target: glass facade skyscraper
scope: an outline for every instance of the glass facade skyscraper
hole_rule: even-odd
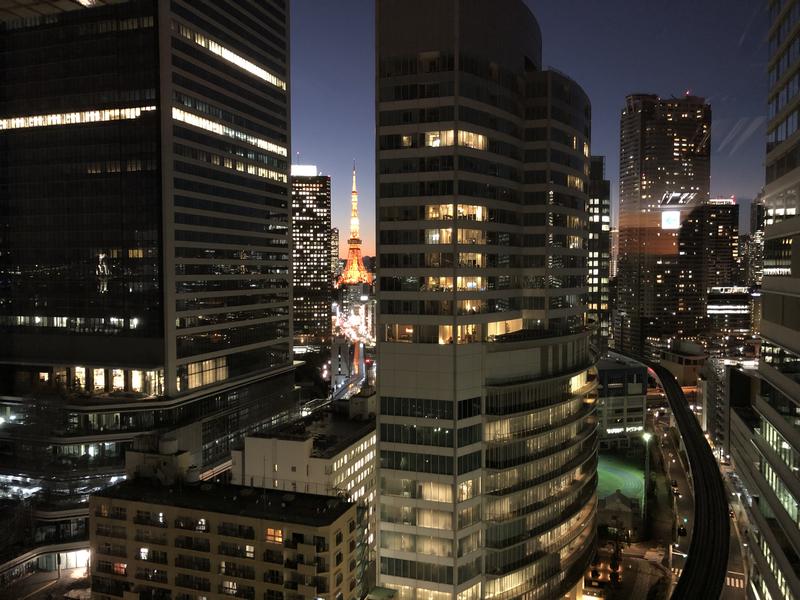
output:
[[[711,108],[703,98],[689,95],[678,98],[663,99],[653,95],[628,95],[621,117],[620,142],[620,176],[619,248],[617,270],[617,313],[615,320],[614,342],[617,350],[638,355],[652,355],[669,337],[697,334],[695,329],[685,330],[685,320],[676,318],[680,299],[678,279],[679,266],[678,229],[693,207],[710,199],[710,148]]]
[[[611,238],[611,218],[610,181],[605,178],[605,156],[591,156],[590,175],[588,188],[589,208],[589,254],[588,265],[589,269],[588,290],[588,316],[594,323],[594,343],[602,355],[608,348],[611,314],[610,303],[610,286]]]
[[[449,600],[576,597],[595,547],[597,434],[593,399],[596,377],[586,318],[587,289],[590,102],[580,86],[562,74],[541,68],[541,33],[534,17],[522,1],[505,2],[501,11],[492,3],[457,0],[379,0],[377,4],[377,183],[379,466],[380,493],[378,584],[397,590],[399,600]]]
[[[764,244],[761,321],[759,327],[761,338],[761,354],[757,373],[748,373],[750,384],[731,386],[731,452],[736,470],[746,489],[742,496],[750,521],[746,538],[750,570],[748,598],[795,599],[800,597],[800,463],[800,434],[797,427],[800,414],[800,234],[800,139],[797,134],[798,112],[800,108],[800,33],[796,30],[800,19],[800,3],[796,0],[772,0],[769,4],[770,16],[768,74],[768,105],[766,183],[763,194],[764,214]],[[736,406],[742,388],[749,388],[744,409]]]
[[[292,165],[292,193],[293,315],[294,337],[298,344],[319,344],[330,340],[331,329],[332,278],[331,273],[331,181],[329,176],[318,174],[316,167],[311,165]]]
[[[246,432],[264,427],[291,406],[292,364],[289,235],[288,8],[283,0],[228,2],[133,0],[119,3],[10,3],[0,8],[0,192],[3,229],[0,238],[0,489],[5,496],[32,496],[53,515],[64,508],[67,521],[82,520],[71,508],[121,474],[125,451],[136,436],[170,434],[208,473],[225,462],[231,445]],[[64,541],[34,513],[31,541]]]

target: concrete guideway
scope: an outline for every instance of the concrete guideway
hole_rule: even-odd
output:
[[[672,374],[661,365],[643,361],[660,381],[666,394],[685,446],[694,487],[694,525],[687,559],[671,597],[677,599],[712,599],[719,598],[726,583],[730,536],[730,526],[727,500],[718,467],[710,448],[696,419],[690,409],[683,392]]]

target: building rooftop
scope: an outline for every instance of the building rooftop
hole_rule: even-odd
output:
[[[612,352],[609,352],[607,356],[602,357],[598,362],[597,366],[598,370],[610,370],[626,368],[637,368],[646,369],[646,366],[639,362],[626,356]]]
[[[325,526],[331,524],[345,513],[354,504],[342,498],[304,493],[293,493],[225,484],[202,482],[194,484],[185,483],[166,486],[154,479],[135,478],[127,480],[95,494],[95,497],[116,499],[193,509],[228,515],[236,515],[313,526]]]
[[[376,429],[374,416],[364,419],[351,419],[346,415],[330,410],[318,410],[307,416],[278,427],[267,432],[256,434],[251,437],[286,440],[303,441],[312,438],[313,444],[312,457],[323,458],[331,458]]]

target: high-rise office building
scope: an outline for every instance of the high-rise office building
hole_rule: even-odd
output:
[[[610,181],[605,178],[605,156],[591,156],[588,194],[589,202],[589,241],[588,318],[594,322],[595,331],[594,342],[602,355],[607,350],[610,331],[610,293],[609,289],[610,269],[610,224],[611,218]]]
[[[738,232],[739,208],[733,199],[711,199],[692,208],[681,224],[678,233],[678,257],[673,263],[677,271],[677,279],[670,278],[674,283],[674,320],[675,332],[686,337],[698,336],[707,330],[710,324],[706,317],[710,289],[717,287],[732,287],[741,279],[739,257],[739,239]],[[712,340],[722,333],[712,328],[706,332]]]
[[[752,334],[755,296],[749,287],[737,286],[726,286],[708,288],[706,306],[704,342],[709,355],[730,359],[751,357],[755,356],[755,341]]]
[[[542,69],[540,27],[522,0],[505,1],[501,11],[493,3],[462,0],[379,0],[377,4],[377,183],[379,466],[379,584],[396,590],[398,599],[435,600],[526,597],[549,598],[576,597],[595,549],[597,432],[594,416],[595,362],[586,321],[590,104],[581,87],[561,73]]]
[[[610,231],[610,277],[613,279],[617,277],[618,265],[619,243],[619,229],[616,227],[612,227]]]
[[[0,397],[0,490],[4,496],[34,496],[29,532],[22,541],[29,561],[56,568],[55,548],[73,549],[86,535],[86,498],[122,474],[125,453],[136,436],[169,433],[204,472],[211,473],[229,458],[231,444],[264,426],[291,406],[293,385],[289,237],[288,8],[283,0],[200,3],[135,0],[127,2],[5,2],[0,9],[0,210],[6,226],[0,239]],[[36,549],[49,543],[45,558]]]
[[[330,241],[331,255],[330,270],[332,283],[335,282],[338,277],[339,271],[339,229],[334,227],[330,232]]]
[[[319,344],[330,339],[331,331],[331,308],[332,296],[331,263],[329,233],[331,229],[331,178],[318,173],[315,165],[292,165],[292,234],[293,324],[294,341],[300,345]]]
[[[642,355],[663,344],[665,338],[682,335],[677,318],[679,258],[678,235],[681,224],[694,206],[708,200],[710,185],[710,140],[711,108],[703,98],[688,95],[680,98],[663,99],[653,95],[628,95],[621,117],[620,162],[619,255],[617,268],[618,330],[614,335],[617,350]]]
[[[800,165],[797,159],[800,149],[797,131],[800,106],[800,62],[797,58],[800,41],[796,26],[800,20],[800,0],[769,2],[770,24],[768,39],[768,106],[766,180],[763,196],[765,211],[763,283],[762,288],[763,311],[760,327],[762,341],[758,373],[751,376],[749,389],[741,380],[731,387],[731,452],[736,470],[747,490],[742,496],[750,522],[745,540],[750,557],[749,598],[800,598],[800,528],[797,523],[800,494],[797,472],[800,449],[797,420],[800,409],[800,273],[800,244],[796,243],[800,236]]]
[[[764,232],[766,212],[763,200],[760,196],[751,204],[750,223],[750,230],[746,240],[745,255],[744,260],[746,271],[746,285],[753,286],[761,286],[763,277],[764,245]]]

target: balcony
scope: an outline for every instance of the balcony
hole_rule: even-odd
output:
[[[136,578],[142,580],[150,581],[158,583],[167,583],[168,579],[167,572],[160,570],[152,569],[138,569],[135,575]]]
[[[255,571],[253,567],[244,566],[226,563],[220,567],[219,572],[222,575],[244,579],[253,580],[255,579]]]
[[[120,539],[127,539],[127,535],[126,530],[122,527],[109,527],[102,525],[98,525],[95,531],[96,535],[99,536],[115,538]]]
[[[175,578],[175,585],[181,587],[208,592],[211,588],[210,583],[207,579],[179,573]]]
[[[297,548],[298,553],[302,554],[306,556],[313,556],[316,552],[316,546],[312,544],[306,543],[298,543]]]
[[[255,588],[248,586],[232,587],[221,585],[218,588],[219,593],[232,597],[241,598],[248,600],[255,600]]]
[[[136,515],[133,520],[135,524],[154,527],[163,528],[167,527],[166,521],[160,520],[156,517],[151,516],[147,515]]]
[[[282,585],[284,581],[282,572],[277,571],[266,571],[263,576],[264,582],[269,583],[276,585]]]
[[[210,560],[203,558],[182,556],[182,555],[175,558],[175,567],[206,572],[210,572]]]
[[[167,556],[167,552],[160,551],[148,550],[145,555],[140,549],[137,560],[154,564],[168,564]]]
[[[99,573],[120,576],[126,577],[128,574],[127,568],[118,568],[111,564],[104,561],[99,561],[96,567],[96,572]]]
[[[178,548],[187,549],[202,552],[210,552],[210,544],[209,540],[203,539],[198,539],[187,537],[177,537],[175,540],[175,547]]]
[[[137,532],[134,538],[137,541],[146,543],[150,544],[163,545],[167,545],[167,538],[165,534],[157,535],[149,531],[137,531]]]
[[[265,550],[263,557],[264,562],[275,564],[283,564],[283,553],[271,550]]]
[[[255,539],[255,532],[253,528],[228,524],[223,524],[218,527],[218,534],[221,535],[251,540]]]
[[[101,545],[96,550],[98,554],[102,554],[110,556],[125,558],[127,555],[126,546],[110,545]]]
[[[95,509],[95,517],[107,518],[117,520],[127,520],[127,511],[123,508],[113,508],[109,511],[107,511],[102,508]]]
[[[304,576],[317,576],[317,564],[310,564],[300,563],[297,565],[297,569],[300,574]]]
[[[312,585],[299,584],[297,589],[298,593],[302,594],[305,598],[315,598],[317,595],[317,587]]]

